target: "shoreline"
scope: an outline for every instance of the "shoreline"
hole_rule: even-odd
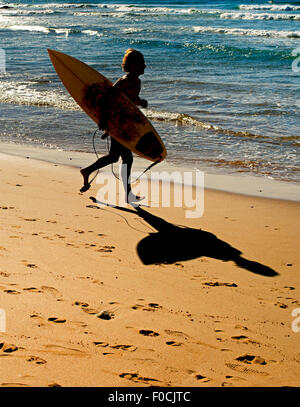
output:
[[[251,175],[220,174],[202,171],[204,174],[204,189],[214,190],[242,195],[297,202],[300,202],[300,183],[282,181],[276,180],[261,176]],[[62,165],[75,168],[80,168],[90,164],[96,160],[95,153],[89,153],[42,148],[29,145],[13,144],[0,142],[1,154],[33,159],[58,165]],[[195,168],[187,166],[180,166],[172,164],[165,160],[156,167],[154,171],[171,173],[176,172],[182,174],[185,172],[196,172]],[[137,176],[148,166],[150,162],[135,155],[132,172]],[[107,168],[102,171],[106,175],[112,172]]]

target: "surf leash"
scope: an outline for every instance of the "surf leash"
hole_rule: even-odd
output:
[[[156,165],[161,161],[159,160],[157,160],[149,165],[136,179],[131,181],[131,183],[134,183],[138,181],[145,173]],[[119,179],[117,180],[121,181],[119,177],[115,174],[113,166],[113,164],[111,164],[111,166],[112,172],[116,179]],[[106,138],[107,142],[107,146],[108,154],[110,148],[108,138],[107,136],[103,137],[104,136],[103,134],[101,138]],[[106,134],[105,132],[104,134]]]
[[[95,137],[98,131],[98,128],[97,128],[93,135],[92,142],[94,151],[97,158],[98,160],[99,158],[95,145]],[[92,179],[89,183],[90,185],[93,182],[98,175],[99,173],[99,168],[96,173]]]

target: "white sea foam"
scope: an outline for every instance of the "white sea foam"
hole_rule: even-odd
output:
[[[4,103],[24,105],[42,106],[46,106],[58,108],[65,110],[80,110],[79,106],[75,103],[73,99],[66,94],[66,92],[59,91],[45,90],[38,90],[33,88],[31,83],[23,83],[17,82],[11,81],[13,82],[0,82],[0,103]]]
[[[66,28],[61,28],[49,27],[34,25],[12,25],[10,26],[6,23],[0,25],[0,30],[23,31],[35,32],[45,34],[49,34],[64,35],[68,36],[71,34],[79,34],[81,33],[85,35],[100,37],[104,35],[95,30],[85,30],[81,31],[76,29]]]
[[[220,18],[226,19],[243,20],[300,20],[300,14],[287,14],[265,13],[249,13],[231,12],[221,13]]]
[[[49,8],[53,9],[58,8],[86,8],[95,7],[99,6],[95,4],[84,4],[66,3],[47,3],[43,4],[31,4],[23,5],[30,8],[39,8],[37,9],[45,8]],[[15,5],[18,6],[19,6],[19,4]]]
[[[48,34],[50,32],[49,28],[42,26],[24,25],[11,25],[13,26],[8,26],[4,28],[9,29],[15,31],[27,31],[36,32],[40,32]]]
[[[265,30],[250,29],[234,28],[219,27],[203,26],[194,26],[193,28],[194,32],[201,33],[212,33],[228,35],[255,36],[259,37],[282,38],[286,38],[295,39],[300,38],[300,31],[287,31]]]
[[[13,9],[7,9],[1,10],[1,14],[5,16],[25,16],[44,15],[53,14],[57,12],[57,11],[49,9],[41,10],[33,10],[17,9],[11,8]]]
[[[123,33],[128,34],[140,33],[145,31],[145,29],[143,28],[131,27],[127,27],[127,28],[122,29]]]
[[[160,14],[164,15],[173,14],[181,14],[206,13],[215,13],[215,11],[203,11],[195,9],[189,8],[191,9],[185,9],[162,7],[142,7],[127,5],[115,5],[112,4],[108,5],[98,5],[98,9],[103,9],[103,12],[99,11],[81,12],[75,12],[74,15],[79,15],[94,16],[98,15],[100,16],[106,13],[111,13],[111,10],[118,13],[123,14],[149,14],[147,15]]]
[[[95,36],[99,37],[103,36],[103,34],[98,32],[99,31],[93,30],[83,30],[82,33],[90,36]]]
[[[263,5],[240,5],[239,7],[240,9],[249,10],[262,10],[281,11],[296,11],[300,10],[300,6],[292,5],[279,5],[269,4],[265,4]]]

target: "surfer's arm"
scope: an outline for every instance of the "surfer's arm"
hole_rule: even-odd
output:
[[[144,108],[147,108],[148,104],[148,101],[144,99],[140,99],[140,101],[139,105]]]
[[[140,79],[137,78],[133,80],[131,79],[127,76],[120,78],[113,86],[114,91],[119,93],[123,92],[135,105],[145,108],[148,106],[148,102],[144,99],[140,99],[139,95],[141,88],[141,83]]]

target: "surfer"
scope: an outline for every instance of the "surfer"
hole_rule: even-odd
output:
[[[148,107],[148,101],[139,98],[139,94],[141,89],[141,81],[138,76],[144,74],[145,64],[143,54],[136,50],[129,48],[125,53],[122,63],[123,70],[126,74],[115,82],[112,88],[108,91],[106,95],[102,96],[99,101],[101,114],[101,119],[99,125],[99,130],[105,130],[107,127],[107,114],[106,107],[108,99],[114,96],[119,92],[123,92],[126,96],[130,98],[133,103],[144,108]],[[131,189],[130,178],[133,160],[133,156],[131,151],[125,147],[112,137],[111,140],[109,154],[100,158],[96,162],[80,171],[83,177],[84,184],[80,191],[81,192],[85,192],[90,188],[89,177],[93,172],[110,164],[117,162],[121,156],[122,160],[122,177],[127,203],[134,202],[141,200],[142,198],[133,194]],[[102,138],[109,136],[108,132],[103,134]]]

